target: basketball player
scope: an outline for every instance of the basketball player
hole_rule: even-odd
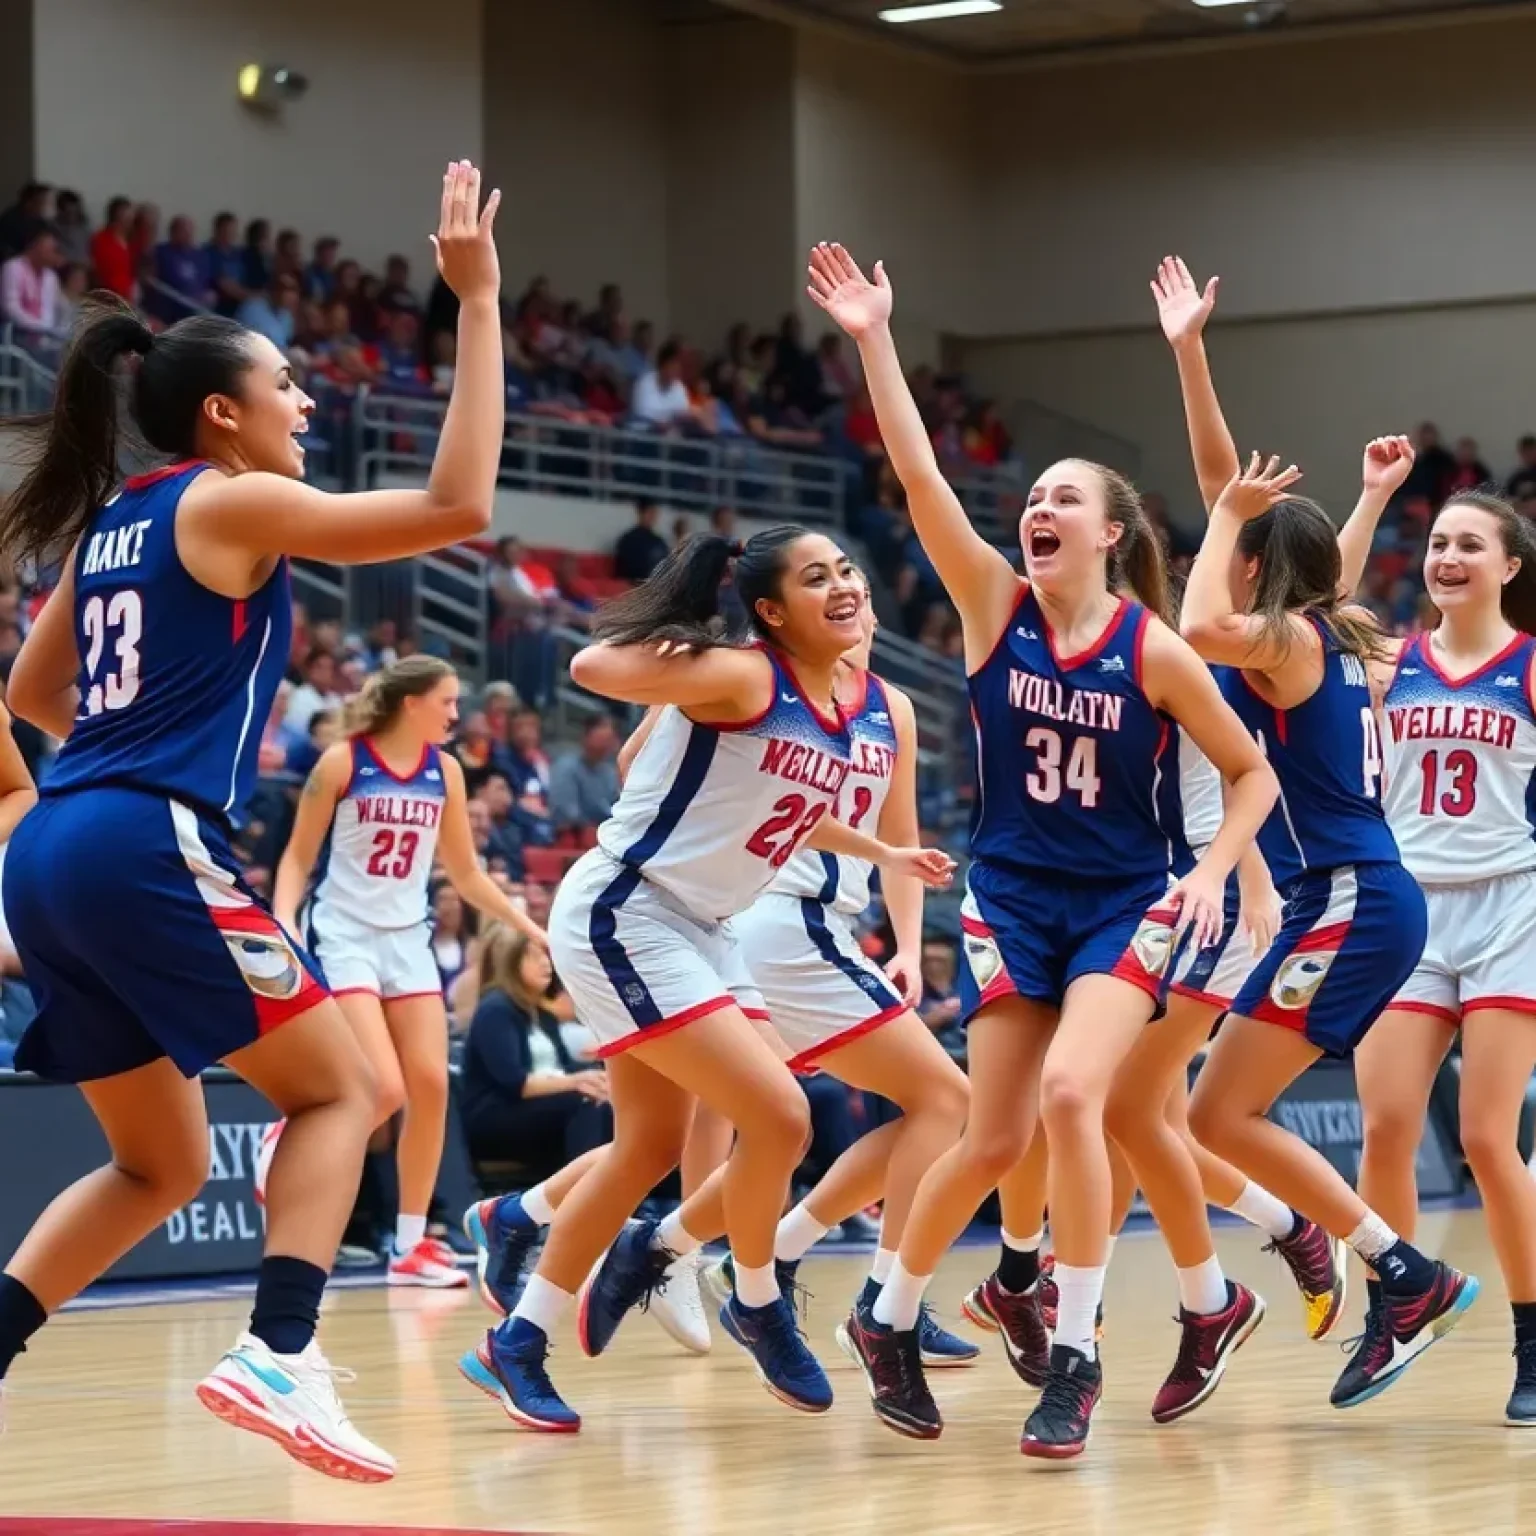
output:
[[[376,1097],[370,1067],[313,966],[241,879],[229,835],[255,784],[258,742],[288,656],[292,621],[287,556],[341,563],[406,558],[487,530],[505,419],[494,192],[481,213],[479,171],[458,161],[443,175],[438,268],[461,300],[455,388],[427,487],[330,496],[303,485],[303,436],[313,405],[272,343],[223,317],[194,316],[153,335],[126,305],[102,300],[88,309],[65,357],[40,459],[0,514],[0,543],[9,555],[64,556],[62,577],[17,658],[8,693],[15,713],[66,741],[39,802],[12,840],[3,874],[8,925],[41,1009],[18,1049],[18,1067],[79,1085],[111,1148],[112,1162],[72,1185],[44,1212],[0,1275],[0,1377],[51,1312],[94,1280],[201,1188],[209,1167],[207,1116],[197,1073],[220,1061],[248,1080],[290,1119],[270,1176],[266,1242],[249,1329],[197,1389],[204,1404],[234,1425],[270,1437],[300,1463],[335,1477],[370,1482],[391,1478],[395,1461],[350,1425],[314,1336],[323,1287],[354,1198]],[[115,365],[136,355],[130,413],[149,445],[175,462],[118,485]]]
[[[1514,1426],[1536,1426],[1536,1187],[1518,1152],[1519,1121],[1536,1056],[1536,848],[1533,837],[1536,730],[1532,670],[1536,658],[1536,546],[1527,523],[1504,500],[1476,491],[1452,496],[1431,527],[1424,563],[1425,588],[1440,617],[1435,628],[1410,640],[1389,642],[1384,709],[1385,812],[1407,869],[1424,890],[1429,922],[1424,953],[1354,1057],[1365,1128],[1359,1183],[1361,1197],[1411,1239],[1419,1204],[1414,1169],[1434,1080],[1459,1028],[1462,1037],[1460,1140],[1477,1183],[1513,1309],[1516,1371],[1505,1419]],[[1413,465],[1412,445],[1402,438],[1377,440],[1366,448],[1362,500],[1340,536],[1345,590],[1358,584],[1381,512]],[[1380,1279],[1372,1278],[1365,1330],[1334,1392],[1338,1402],[1360,1401],[1390,1378],[1395,1362]]]
[[[827,537],[786,526],[754,535],[734,563],[735,586],[761,644],[745,648],[722,630],[718,596],[736,547],[720,537],[697,536],[672,553],[646,583],[608,605],[593,628],[597,640],[572,660],[572,681],[605,697],[638,705],[669,704],[632,766],[615,811],[561,885],[550,918],[551,947],[562,980],[609,1063],[616,1140],[558,1209],[541,1257],[511,1316],[460,1368],[526,1428],[571,1432],[581,1422],[555,1392],[545,1368],[549,1332],[642,1198],[679,1160],[696,1096],[725,1115],[738,1131],[726,1171],[725,1204],[737,1271],[736,1294],[721,1312],[722,1327],[753,1356],[760,1378],[781,1400],[810,1413],[830,1408],[832,1390],[777,1289],[772,1260],[776,1225],[809,1128],[804,1093],[749,1020],[765,1013],[727,919],[751,904],[802,844],[867,858],[933,883],[946,883],[953,863],[940,853],[894,849],[834,821],[829,815],[853,769],[855,740],[833,694],[840,657],[858,638],[862,588],[848,557]],[[664,1268],[671,1256],[624,1241],[621,1263]],[[583,1306],[577,1332],[590,1345],[591,1306]]]
[[[1072,459],[1048,468],[1033,487],[1021,526],[1027,581],[977,533],[943,477],[903,376],[889,329],[892,293],[881,266],[869,283],[842,247],[821,245],[811,253],[810,295],[857,341],[886,447],[906,491],[914,525],[962,619],[981,774],[965,917],[967,970],[961,977],[970,1024],[971,1112],[962,1141],[934,1165],[921,1184],[892,1273],[873,1305],[856,1307],[847,1328],[884,1423],[919,1438],[937,1437],[943,1425],[923,1378],[916,1329],[922,1295],[939,1261],[988,1192],[1030,1146],[1038,1104],[1051,1143],[1051,1209],[1055,1220],[1060,1311],[1044,1392],[1021,1437],[1024,1454],[1060,1460],[1082,1452],[1102,1383],[1094,1330],[1103,1281],[1112,1194],[1102,1112],[1115,1069],[1160,1007],[1169,964],[1182,929],[1200,946],[1219,935],[1226,879],[1274,802],[1275,779],[1199,659],[1144,605],[1116,595],[1125,584],[1159,607],[1165,580],[1161,551],[1131,486],[1105,468]],[[1171,840],[1181,836],[1177,798],[1178,726],[1186,729],[1231,785],[1222,825],[1205,857],[1169,892]]]
[[[545,942],[545,936],[478,867],[461,765],[441,749],[458,719],[459,679],[448,662],[422,654],[399,660],[370,677],[349,711],[350,737],[326,749],[308,778],[274,884],[273,913],[290,934],[303,933],[298,915],[323,845],[324,866],[308,908],[311,950],[373,1068],[377,1092],[376,1125],[405,1109],[398,1148],[399,1212],[386,1275],[390,1284],[452,1289],[469,1283],[450,1248],[426,1235],[427,1211],[439,1171],[447,1112],[448,1029],[440,979],[430,940],[428,885],[438,859],[463,901],[495,920]],[[262,1153],[268,1158],[280,1126],[269,1132]]]
[[[1228,668],[1222,690],[1261,744],[1281,783],[1281,803],[1260,834],[1260,848],[1287,901],[1281,934],[1238,992],[1194,1089],[1190,1117],[1195,1138],[1354,1249],[1382,1277],[1381,1328],[1391,1341],[1390,1358],[1371,1374],[1346,1372],[1331,1401],[1346,1408],[1384,1389],[1426,1346],[1455,1326],[1477,1294],[1477,1280],[1418,1252],[1356,1194],[1319,1153],[1266,1117],[1284,1089],[1323,1054],[1343,1056],[1358,1046],[1376,1017],[1413,974],[1425,944],[1425,898],[1402,864],[1380,802],[1383,762],[1366,667],[1382,650],[1372,625],[1340,603],[1341,562],[1333,528],[1322,508],[1288,493],[1300,472],[1254,458],[1217,500],[1184,597],[1183,631],[1211,664]]]

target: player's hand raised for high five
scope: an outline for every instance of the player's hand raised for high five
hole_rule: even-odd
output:
[[[1416,454],[1411,440],[1405,436],[1390,436],[1371,440],[1364,452],[1362,475],[1363,489],[1367,494],[1388,497],[1396,493],[1405,482],[1414,465]]]
[[[1255,452],[1245,470],[1241,470],[1223,490],[1212,513],[1226,513],[1246,522],[1257,518],[1284,499],[1292,486],[1302,478],[1302,472],[1294,465],[1281,470],[1279,457],[1270,457],[1266,462]]]
[[[451,163],[444,173],[439,226],[432,238],[439,273],[462,303],[498,298],[500,291],[499,261],[494,239],[494,220],[502,195],[495,189],[480,208],[481,172],[466,159]]]
[[[811,250],[808,272],[810,297],[854,340],[887,323],[892,313],[893,293],[881,261],[875,264],[872,282],[867,279],[847,251],[839,244],[822,242]]]
[[[1220,281],[1219,277],[1211,277],[1203,291],[1198,287],[1182,258],[1171,256],[1164,259],[1151,285],[1165,337],[1174,348],[1199,339],[1214,308]]]

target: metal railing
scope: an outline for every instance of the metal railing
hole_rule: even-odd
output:
[[[57,344],[48,345],[46,357],[9,325],[0,326],[0,417],[30,414],[46,410],[52,400],[56,383],[56,374],[47,359],[57,360]],[[40,341],[35,345],[40,349],[44,343]]]

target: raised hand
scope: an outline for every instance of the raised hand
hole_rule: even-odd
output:
[[[1255,519],[1285,498],[1290,488],[1302,478],[1302,473],[1294,464],[1281,471],[1278,457],[1272,456],[1265,463],[1256,452],[1251,458],[1246,469],[1239,472],[1222,492],[1212,513],[1225,513],[1245,522]]]
[[[451,163],[444,174],[438,231],[432,238],[439,273],[462,302],[498,298],[500,290],[499,262],[493,234],[494,219],[501,199],[500,190],[492,191],[482,211],[480,206],[481,172],[466,159]]]
[[[1219,277],[1211,277],[1203,291],[1198,288],[1182,258],[1170,256],[1163,260],[1150,287],[1158,307],[1160,322],[1169,344],[1176,346],[1200,338],[1214,308],[1220,283]]]
[[[889,321],[893,305],[893,293],[881,261],[875,264],[872,282],[867,279],[843,246],[824,242],[812,248],[808,270],[808,294],[854,341]]]
[[[1367,494],[1389,498],[1402,486],[1412,469],[1415,459],[1415,448],[1407,436],[1392,436],[1374,439],[1366,446],[1363,462],[1363,488]]]

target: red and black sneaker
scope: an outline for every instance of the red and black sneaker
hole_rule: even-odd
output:
[[[1049,1369],[1050,1339],[1041,1315],[1039,1295],[1043,1280],[1026,1292],[1017,1294],[1007,1291],[994,1273],[962,1300],[962,1311],[969,1320],[980,1328],[1000,1334],[1010,1363],[1015,1372],[1026,1384],[1037,1388],[1043,1386]]]
[[[1151,1415],[1157,1423],[1171,1423],[1196,1409],[1215,1392],[1231,1355],[1253,1334],[1265,1316],[1264,1300],[1240,1284],[1228,1281],[1229,1305],[1219,1313],[1204,1315],[1181,1310],[1179,1321],[1183,1331],[1175,1366],[1155,1397]]]
[[[1081,1454],[1088,1441],[1092,1412],[1102,1393],[1102,1371],[1100,1363],[1065,1345],[1052,1346],[1049,1371],[1039,1404],[1026,1422],[1020,1444],[1021,1453],[1032,1458],[1055,1460],[1071,1459]]]
[[[877,1417],[890,1428],[908,1437],[926,1440],[938,1439],[942,1432],[942,1418],[927,1385],[922,1364],[920,1335],[916,1328],[900,1332],[874,1321],[871,1307],[861,1299],[836,1334],[838,1344],[864,1374]]]
[[[1315,1341],[1322,1340],[1334,1329],[1342,1315],[1346,1291],[1346,1246],[1343,1240],[1333,1238],[1314,1222],[1305,1219],[1294,1236],[1272,1240],[1263,1251],[1278,1253],[1290,1269],[1304,1302],[1308,1336]]]
[[[1330,1394],[1331,1405],[1341,1408],[1356,1406],[1383,1392],[1432,1343],[1452,1330],[1477,1298],[1479,1280],[1435,1260],[1430,1285],[1409,1295],[1383,1293],[1379,1320],[1368,1317],[1365,1336]]]

